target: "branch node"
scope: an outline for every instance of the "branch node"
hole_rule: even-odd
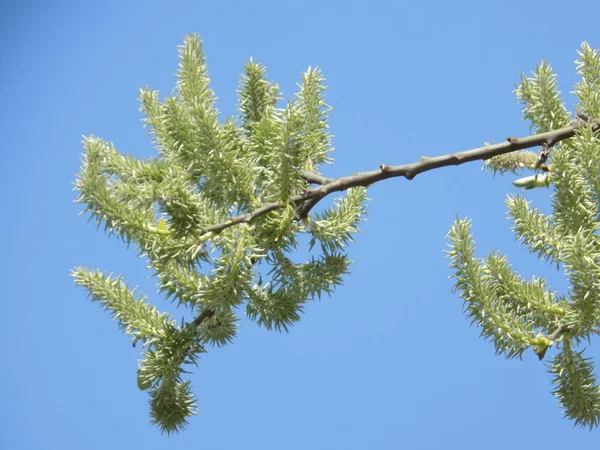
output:
[[[540,361],[543,360],[548,349],[561,335],[568,331],[568,327],[563,324],[560,324],[555,331],[546,337],[551,343],[550,345],[546,345],[538,348],[534,348],[534,351],[538,357]]]

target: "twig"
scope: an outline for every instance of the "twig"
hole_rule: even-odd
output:
[[[303,178],[308,182],[312,184],[320,184],[320,185],[329,183],[335,180],[336,179],[325,177],[323,176],[314,172],[309,171],[306,171],[302,172],[302,178]]]
[[[553,333],[547,336],[548,339],[552,341],[556,340],[560,335],[567,331],[568,331],[568,329],[566,325],[561,323]]]
[[[191,322],[191,325],[197,326],[201,324],[203,321],[215,315],[215,311],[211,309],[206,309],[197,317]]]
[[[554,342],[559,336],[568,331],[566,324],[560,323],[556,330],[546,337],[548,340]],[[543,360],[548,349],[551,346],[549,345],[542,347],[534,350],[539,359],[539,360]]]
[[[590,126],[594,132],[600,130],[600,118],[585,122],[579,121],[563,128],[521,138],[510,137],[503,143],[488,145],[465,151],[433,157],[423,157],[419,161],[402,165],[392,166],[383,164],[376,170],[338,178],[331,181],[325,177],[305,171],[303,175],[307,181],[321,185],[294,196],[289,200],[293,203],[300,205],[297,216],[301,218],[321,199],[332,193],[346,190],[352,187],[367,186],[387,178],[402,177],[411,180],[418,174],[443,167],[463,164],[467,162],[479,160],[486,160],[495,156],[542,145],[554,145],[563,140],[573,137],[577,129],[586,126]],[[275,202],[264,204],[252,212],[244,215],[232,217],[226,222],[205,227],[199,231],[201,235],[211,232],[218,233],[229,227],[242,223],[248,223],[258,217],[285,206],[282,202]]]

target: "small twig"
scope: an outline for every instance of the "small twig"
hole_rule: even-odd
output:
[[[215,315],[215,310],[210,309],[206,309],[197,317],[190,323],[195,326],[199,326],[202,322]]]
[[[562,334],[568,330],[567,326],[563,324],[560,324],[555,331],[551,334],[546,337],[550,340],[554,341]]]
[[[552,341],[552,343],[568,330],[567,326],[561,323],[556,329],[556,330],[546,337],[550,341]],[[548,345],[541,348],[534,350],[539,359],[539,360],[543,360],[548,349],[551,345]]]
[[[329,183],[335,180],[336,179],[325,177],[323,176],[314,172],[308,171],[304,171],[301,176],[308,182],[312,184],[319,184],[321,185]]]
[[[548,145],[550,144],[545,144],[547,143],[543,144],[538,153],[538,159],[534,167],[534,171],[539,169],[545,164],[549,157],[552,146]]]

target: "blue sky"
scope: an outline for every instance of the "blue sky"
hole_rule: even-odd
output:
[[[511,91],[521,72],[533,70],[537,62],[546,58],[558,72],[563,93],[573,87],[575,51],[583,40],[600,47],[599,2],[584,0],[569,5],[554,1],[293,2],[249,1],[16,2],[0,6],[2,130],[0,157],[4,203],[0,225],[2,236],[3,324],[0,330],[1,449],[116,449],[135,448],[269,449],[526,448],[583,448],[597,444],[600,432],[580,429],[563,419],[550,390],[550,377],[531,351],[520,361],[500,358],[463,317],[460,300],[451,292],[444,237],[456,215],[472,217],[479,256],[501,248],[524,275],[548,276],[556,289],[565,289],[564,279],[514,243],[503,203],[512,178],[490,178],[475,163],[428,172],[411,181],[392,179],[370,188],[369,218],[350,250],[352,273],[332,297],[308,305],[303,320],[286,334],[265,331],[244,320],[235,344],[205,354],[192,378],[200,409],[185,433],[167,438],[149,424],[146,394],[135,387],[138,352],[103,311],[74,286],[68,271],[79,263],[122,274],[162,308],[172,309],[158,296],[141,259],[79,216],[72,185],[79,163],[82,135],[94,134],[113,142],[120,151],[145,158],[155,154],[138,112],[137,89],[145,84],[168,95],[174,86],[177,50],[187,32],[201,34],[221,112],[229,116],[235,112],[235,92],[244,61],[251,56],[267,65],[269,78],[278,82],[286,96],[291,94],[307,66],[321,66],[328,85],[335,163],[323,174],[337,176],[469,148],[530,132]],[[537,190],[526,195],[547,211],[549,191]]]

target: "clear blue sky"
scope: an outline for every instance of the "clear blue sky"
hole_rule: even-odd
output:
[[[478,146],[529,133],[511,90],[521,74],[545,58],[558,70],[562,92],[569,92],[575,79],[573,62],[581,40],[600,47],[600,2],[584,0],[568,4],[556,1],[367,1],[259,1],[201,1],[5,2],[0,6],[1,64],[1,150],[3,206],[1,214],[3,317],[0,333],[1,369],[0,376],[0,447],[4,449],[318,449],[475,449],[597,447],[600,432],[579,429],[563,419],[550,392],[550,378],[532,351],[522,361],[499,358],[462,316],[461,303],[452,292],[443,239],[456,215],[472,217],[479,256],[499,247],[525,275],[549,276],[554,288],[565,289],[564,280],[514,243],[503,202],[512,180],[487,176],[477,163],[425,173],[412,181],[390,179],[370,189],[369,220],[350,251],[353,272],[332,297],[309,305],[302,321],[287,334],[270,333],[244,320],[235,344],[206,354],[192,377],[200,408],[186,432],[169,438],[148,423],[147,395],[136,388],[136,363],[139,353],[102,310],[73,285],[68,270],[79,263],[122,274],[162,308],[166,307],[136,254],[79,217],[72,183],[79,164],[81,135],[95,134],[114,143],[120,151],[146,158],[155,152],[142,126],[136,98],[139,86],[148,85],[167,95],[174,86],[178,46],[187,32],[201,33],[220,109],[226,114],[234,113],[236,85],[245,60],[252,56],[267,65],[269,75],[289,96],[307,66],[320,66],[327,78],[336,163],[324,174],[337,176]],[[526,195],[547,210],[547,191],[539,190]]]

